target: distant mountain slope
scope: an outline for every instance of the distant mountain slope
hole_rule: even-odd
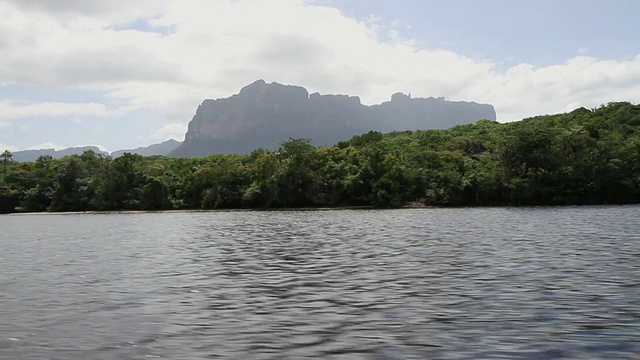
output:
[[[38,157],[47,155],[51,156],[55,159],[61,158],[65,156],[72,155],[78,155],[83,153],[84,151],[91,150],[97,153],[101,153],[109,156],[109,153],[101,150],[95,146],[84,146],[82,147],[73,147],[60,150],[49,149],[26,150],[13,152],[13,160],[20,162],[30,162],[35,161]]]
[[[268,84],[261,79],[241,89],[240,93],[227,98],[215,100],[205,100],[198,108],[182,144],[168,155],[176,157],[206,156],[215,153],[248,153],[257,148],[274,149],[283,141],[290,137],[311,139],[314,145],[332,145],[338,142],[372,130],[384,132],[407,130],[446,128],[461,124],[472,123],[481,119],[496,120],[496,114],[492,105],[469,102],[454,102],[438,98],[415,98],[399,93],[393,95],[391,101],[372,106],[363,105],[358,97],[342,95],[331,95],[309,94],[305,88],[274,83]]]
[[[104,151],[95,146],[73,147],[60,150],[50,149],[27,150],[17,151],[12,153],[13,160],[20,162],[30,162],[35,161],[38,157],[46,155],[52,156],[55,159],[70,155],[80,155],[85,151],[89,150],[106,155],[109,155],[114,158],[121,156],[125,153],[139,154],[143,156],[166,155],[178,147],[181,143],[181,142],[171,139],[158,144],[153,144],[147,147],[142,147],[126,150],[118,150],[111,153]]]
[[[178,147],[182,143],[172,139],[160,143],[151,145],[147,147],[141,147],[133,149],[127,150],[121,150],[115,151],[111,153],[111,157],[115,158],[121,156],[126,153],[138,154],[143,156],[166,155]]]

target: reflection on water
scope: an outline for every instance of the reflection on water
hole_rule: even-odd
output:
[[[191,359],[210,358],[243,359],[638,359],[640,352],[640,221],[637,217],[639,207],[582,207],[576,208],[484,209],[434,209],[375,211],[158,213],[82,215],[29,215],[0,217],[0,359]]]

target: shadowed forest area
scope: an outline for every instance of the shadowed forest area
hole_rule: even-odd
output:
[[[329,147],[316,148],[307,139],[291,139],[282,143],[278,151],[256,150],[247,155],[212,155],[205,158],[179,159],[159,156],[149,157],[127,154],[115,159],[90,151],[56,160],[43,155],[34,162],[20,163],[11,160],[11,152],[5,151],[0,158],[0,212],[203,209],[324,207],[352,206],[399,207],[410,204],[432,206],[521,205],[611,204],[640,203],[640,105],[622,102],[608,104],[592,110],[581,108],[565,114],[540,116],[511,123],[501,123],[485,120],[444,130],[425,130],[387,133],[370,132]]]

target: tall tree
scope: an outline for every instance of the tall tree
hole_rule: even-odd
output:
[[[13,155],[9,150],[5,150],[0,156],[3,160],[3,176],[6,176],[6,174],[8,163],[12,161]]]

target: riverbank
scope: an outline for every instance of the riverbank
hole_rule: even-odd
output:
[[[409,204],[401,207],[348,206],[330,207],[303,207],[297,208],[293,207],[283,208],[240,208],[218,209],[182,209],[160,210],[119,210],[85,211],[53,212],[54,211],[0,213],[0,216],[21,216],[44,215],[97,215],[120,214],[133,214],[156,213],[160,214],[183,213],[225,213],[274,212],[307,212],[340,211],[348,210],[357,211],[367,211],[421,209],[429,210],[438,209],[467,209],[490,208],[530,209],[541,208],[584,208],[609,206],[618,207],[636,206],[639,204],[633,203],[626,203],[622,204],[557,204],[535,205],[493,205],[471,206],[438,206]]]
[[[377,210],[382,209],[371,206],[342,206],[340,207],[306,207],[296,208],[292,207],[286,208],[240,208],[218,209],[181,209],[159,210],[128,210],[76,211],[62,212],[58,211],[26,212],[20,212],[2,213],[1,215],[67,215],[90,214],[126,214],[149,213],[164,213],[207,212],[275,212],[280,211],[284,212],[317,211],[357,210]],[[421,207],[408,206],[403,208],[419,208]],[[427,208],[426,206],[421,208]]]

